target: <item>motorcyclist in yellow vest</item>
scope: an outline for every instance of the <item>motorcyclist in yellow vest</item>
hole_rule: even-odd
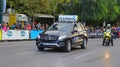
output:
[[[109,25],[108,23],[106,27],[104,30],[104,33],[106,31],[110,32],[111,37],[110,40],[112,47],[113,45],[113,33],[111,27],[110,23]],[[103,42],[102,45],[104,45],[105,39],[106,38],[103,38]]]

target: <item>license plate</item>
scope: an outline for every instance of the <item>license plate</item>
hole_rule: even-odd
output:
[[[104,39],[108,39],[110,38],[106,38]]]
[[[51,43],[43,43],[43,45],[51,45]]]

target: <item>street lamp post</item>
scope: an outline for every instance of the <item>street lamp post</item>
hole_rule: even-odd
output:
[[[54,7],[53,12],[54,18],[53,22],[55,22],[56,16],[55,18],[56,14],[56,9],[58,4],[55,4],[54,2]]]
[[[3,0],[0,0],[0,25],[2,23],[3,17]]]
[[[84,0],[82,0],[82,24],[84,24]]]

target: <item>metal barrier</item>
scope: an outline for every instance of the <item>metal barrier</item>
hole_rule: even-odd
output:
[[[38,35],[44,31],[45,30],[30,30],[32,31],[26,30],[8,30],[6,31],[0,30],[0,40],[25,40],[32,39],[36,39]]]
[[[29,39],[29,30],[9,30],[5,31],[2,31],[2,40],[18,40]]]
[[[99,33],[95,32],[90,32],[89,34],[88,32],[88,37],[91,38],[102,38],[103,36],[103,32],[97,32]]]
[[[36,39],[38,35],[42,33],[44,31],[42,30],[31,30],[30,33],[30,39]]]

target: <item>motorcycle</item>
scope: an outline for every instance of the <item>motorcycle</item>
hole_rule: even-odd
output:
[[[103,45],[109,46],[110,45],[110,41],[112,45],[113,45],[111,41],[111,33],[107,31],[105,32],[104,33],[104,41]]]

